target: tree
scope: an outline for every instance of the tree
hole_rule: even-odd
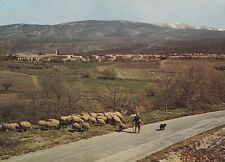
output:
[[[190,107],[194,108],[196,104],[196,106],[204,106],[201,104],[207,104],[208,100],[205,100],[209,94],[210,93],[204,93],[207,91],[205,90],[209,88],[210,81],[212,78],[213,71],[212,70],[208,64],[200,63],[196,64],[195,62],[195,64],[191,64],[184,72],[183,74],[178,76],[176,80],[177,92],[178,99],[182,102],[185,107]]]
[[[41,97],[40,95],[39,100],[44,106],[47,111],[48,115],[50,116],[54,114],[55,116],[64,115],[68,115],[75,112],[78,106],[78,102],[81,98],[80,90],[78,85],[76,85],[66,84],[62,77],[58,76],[54,76],[46,79],[43,84],[43,90],[41,93]]]
[[[13,81],[11,80],[3,80],[1,84],[1,86],[5,89],[3,90],[8,91],[9,88],[13,87]]]
[[[69,115],[73,113],[71,112],[74,112],[76,108],[76,107],[80,106],[76,104],[80,101],[81,97],[81,93],[78,85],[73,85],[75,86],[67,86],[65,92],[64,101],[65,99],[65,108],[66,106],[65,112],[66,110],[65,114]]]
[[[105,106],[114,111],[122,111],[123,108],[127,108],[129,105],[129,99],[128,94],[126,90],[120,87],[114,83],[111,84],[107,85],[106,89],[105,89],[101,91],[105,91],[100,94],[100,96],[101,100]]]
[[[175,74],[172,72],[167,73],[165,76],[163,76],[160,82],[161,83],[162,91],[162,100],[164,107],[165,112],[169,111],[168,110],[168,105],[170,98],[171,100],[173,89],[174,91],[174,82]]]
[[[225,81],[223,73],[218,72],[210,66],[210,64],[198,62],[190,64],[181,73],[177,74],[173,78],[171,82],[169,78],[165,78],[162,85],[163,89],[163,97],[162,97],[165,107],[165,111],[169,102],[170,106],[183,107],[194,109],[210,108],[212,104],[224,102],[225,88],[224,89]]]

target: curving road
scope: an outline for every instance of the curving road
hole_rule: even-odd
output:
[[[195,135],[213,128],[225,124],[225,111],[220,111],[198,115],[189,116],[165,121],[163,122],[169,124],[165,131],[156,131],[160,123],[156,123],[145,125],[142,128],[141,134],[137,134],[131,133],[132,129],[129,129],[124,132],[119,133],[119,132],[112,133],[76,142],[58,146],[48,149],[26,154],[24,155],[13,157],[4,162],[92,162],[96,161],[101,162],[120,162],[135,161],[171,145],[178,142]]]

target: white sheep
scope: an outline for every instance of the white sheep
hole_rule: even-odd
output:
[[[88,121],[89,117],[91,117],[88,113],[84,112],[83,111],[81,117],[84,121]]]
[[[73,123],[77,122],[75,123],[79,123],[83,124],[85,122],[78,116],[73,115],[72,118],[71,122],[72,120]]]
[[[36,123],[41,127],[45,127],[46,123],[46,121],[44,120],[40,120]]]
[[[124,124],[120,124],[119,127],[119,131],[123,131],[123,130],[128,128],[128,126]]]
[[[48,128],[59,128],[59,124],[60,124],[59,120],[53,119],[48,119],[46,125]]]
[[[70,125],[72,120],[72,116],[61,116],[60,119],[60,124],[61,126],[65,126]]]
[[[91,123],[97,123],[97,122],[96,118],[92,117],[89,117],[88,121]]]
[[[104,116],[104,113],[97,113],[97,116]]]
[[[92,117],[96,117],[98,115],[95,113],[90,113],[91,118]]]
[[[120,118],[118,116],[114,115],[112,117],[113,120],[113,124],[122,124],[122,122]]]
[[[83,131],[84,130],[86,130],[90,129],[90,127],[89,123],[84,123],[82,126]]]
[[[11,123],[7,124],[2,124],[2,129],[5,130],[15,130],[19,128],[19,124],[17,123]]]
[[[32,124],[30,122],[26,121],[23,121],[19,123],[19,126],[20,130],[25,131],[28,129],[31,129],[32,128]]]
[[[97,120],[98,124],[102,124],[100,125],[106,124],[104,120],[99,118],[97,118]]]
[[[81,125],[78,123],[73,123],[72,126],[73,129],[77,131],[81,131]]]
[[[121,113],[117,111],[117,112],[112,113],[117,116],[118,116],[122,121],[123,117]]]
[[[97,120],[100,119],[104,120],[106,122],[107,121],[107,117],[103,116],[97,116],[96,118]]]

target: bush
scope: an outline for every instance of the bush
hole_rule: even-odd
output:
[[[117,78],[117,73],[115,67],[108,67],[110,68],[106,68],[101,74],[98,78],[103,79],[109,79],[113,80]]]
[[[154,87],[150,87],[150,88],[146,90],[146,96],[152,97],[157,95],[158,92],[156,88]]]
[[[81,75],[82,78],[91,78],[93,75],[92,71],[85,71],[87,72],[83,72]]]
[[[3,90],[8,91],[9,88],[13,87],[13,81],[11,80],[4,80],[1,82],[1,86],[5,89]]]

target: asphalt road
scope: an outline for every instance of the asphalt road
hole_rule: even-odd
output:
[[[143,126],[140,134],[131,133],[132,129],[129,129],[124,132],[117,132],[104,135],[63,145],[57,146],[56,147],[27,154],[10,158],[5,162],[95,162],[93,161],[102,162],[120,162],[135,161],[162,149],[167,147],[172,144],[176,143],[190,137],[218,126],[225,124],[225,111],[219,111],[210,113],[185,117],[169,120],[163,122],[150,124]],[[167,123],[168,125],[165,131],[158,131],[156,130],[159,126],[160,123]]]

